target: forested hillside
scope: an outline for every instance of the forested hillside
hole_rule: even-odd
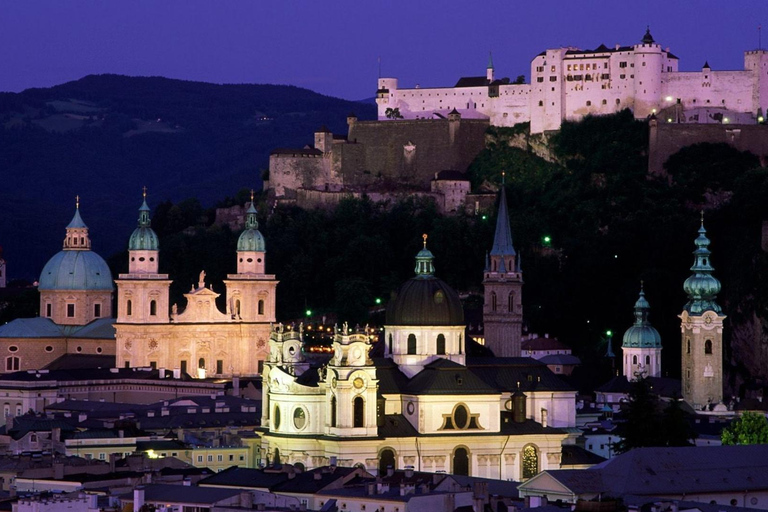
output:
[[[50,88],[0,94],[0,200],[4,209],[0,219],[0,239],[11,277],[36,278],[47,258],[59,250],[65,227],[74,212],[75,196],[81,195],[82,214],[91,231],[94,249],[106,256],[123,248],[136,220],[142,186],[148,186],[150,203],[196,197],[206,206],[242,187],[259,189],[262,170],[268,167],[268,152],[276,147],[299,147],[312,142],[312,132],[324,124],[338,133],[346,133],[346,115],[353,110],[361,120],[375,118],[375,106],[327,97],[298,87],[269,85],[221,85],[148,77],[98,75]]]

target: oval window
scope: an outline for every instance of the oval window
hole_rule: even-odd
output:
[[[277,406],[275,406],[274,413],[274,427],[276,430],[280,428],[281,419],[280,408]]]
[[[306,413],[303,408],[299,407],[294,410],[293,420],[295,428],[299,430],[303,429],[305,427],[307,420]]]
[[[18,347],[14,345],[10,346],[9,345],[8,350],[11,352],[16,352],[18,351]]]
[[[469,416],[466,407],[463,405],[458,405],[454,412],[454,423],[457,429],[463,429],[467,428]]]
[[[253,259],[251,258],[247,258],[247,262],[249,263],[253,262]]]
[[[49,345],[45,347],[45,351],[48,352],[52,352],[54,349],[54,347]]]
[[[76,350],[79,354],[79,352],[83,352],[81,351],[83,350],[81,346],[77,346],[79,347],[76,347]]]
[[[434,295],[434,301],[436,304],[440,304],[444,302],[445,298],[445,294],[442,290],[438,290]]]
[[[141,262],[145,261],[145,258],[143,257],[139,257],[139,261]]]
[[[96,350],[97,353],[101,354],[103,351],[102,347],[97,347]]]

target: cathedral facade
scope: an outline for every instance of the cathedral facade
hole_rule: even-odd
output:
[[[159,240],[150,225],[149,209],[145,199],[139,210],[139,222],[129,241],[129,272],[118,276],[117,319],[115,323],[117,367],[153,367],[179,370],[197,378],[244,376],[260,374],[267,352],[267,339],[270,333],[270,324],[275,321],[275,298],[277,281],[274,275],[265,274],[266,249],[263,236],[258,230],[257,213],[252,201],[246,213],[246,226],[237,243],[237,273],[228,275],[226,286],[227,309],[224,313],[217,308],[216,300],[219,296],[205,280],[205,271],[201,272],[198,280],[184,296],[186,305],[169,304],[169,290],[171,282],[168,275],[159,273]]]

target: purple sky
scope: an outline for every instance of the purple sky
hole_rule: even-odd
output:
[[[758,47],[758,24],[768,25],[768,0],[696,1],[578,1],[574,0],[500,1],[396,1],[182,0],[26,0],[1,2],[0,9],[0,91],[19,91],[31,87],[45,87],[97,73],[152,75],[221,83],[264,83],[293,84],[338,97],[360,100],[374,95],[378,71],[377,58],[381,57],[382,76],[396,76],[403,87],[451,85],[462,75],[483,75],[489,51],[493,52],[497,77],[530,74],[529,61],[543,49],[569,45],[584,48],[636,43],[648,24],[656,41],[680,57],[680,70],[697,70],[707,59],[714,70],[743,68],[743,51]],[[768,29],[762,44],[768,48]]]

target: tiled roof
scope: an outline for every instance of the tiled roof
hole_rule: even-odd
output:
[[[533,391],[575,391],[575,389],[557,376],[544,364],[530,358],[467,358],[467,367],[475,374],[491,386],[500,391],[515,391],[519,389],[524,392]]]
[[[336,482],[346,477],[357,470],[358,468],[333,466],[335,467],[322,467],[307,472],[294,474],[293,478],[289,478],[271,488],[270,491],[277,493],[315,493],[322,490]],[[320,477],[316,478],[319,473]]]
[[[539,361],[545,364],[550,365],[578,365],[582,363],[578,357],[571,354],[550,354],[552,355],[547,355],[540,358]]]
[[[241,491],[236,489],[204,488],[193,486],[170,485],[156,484],[144,485],[145,501],[151,503],[192,503],[204,505],[214,505],[219,502],[230,498],[239,495]],[[121,500],[133,501],[133,493],[120,496]]]
[[[458,81],[454,87],[475,87],[486,86],[490,84],[486,76],[477,76],[475,77],[461,77]]]
[[[533,351],[550,350],[570,350],[570,347],[569,347],[555,338],[543,337],[538,337],[531,339],[523,340],[521,344],[521,349],[524,351],[529,350]]]
[[[410,380],[404,392],[411,394],[445,394],[456,395],[479,394],[498,394],[498,390],[484,381],[463,365],[444,359],[438,359],[426,365],[427,366]]]
[[[379,428],[379,435],[384,438],[399,437],[414,437],[419,435],[418,431],[410,423],[403,414],[393,414],[384,416],[383,424]]]
[[[116,356],[112,355],[88,354],[64,354],[47,365],[44,369],[51,370],[91,369],[96,368],[113,368],[116,364]]]
[[[232,467],[204,479],[197,483],[201,486],[227,486],[245,488],[249,488],[270,489],[288,479],[288,474],[284,472],[280,472],[266,471],[262,469],[257,469]]]
[[[53,338],[62,336],[62,330],[53,321],[47,318],[37,317],[39,318],[22,318],[16,319],[0,327],[0,338]]]
[[[566,467],[576,465],[583,465],[587,464],[594,465],[604,462],[606,459],[577,445],[570,444],[562,446],[562,452],[561,467]]]

